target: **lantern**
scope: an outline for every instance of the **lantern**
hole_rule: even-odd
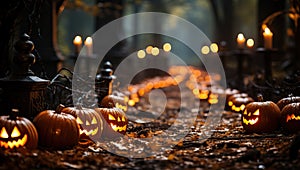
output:
[[[23,117],[17,117],[18,110],[17,109],[13,109],[11,114],[9,115],[11,116],[1,116],[0,119],[0,130],[1,128],[0,135],[0,147],[5,148],[10,148],[10,149],[15,148],[24,147],[23,146],[27,148],[32,149],[36,148],[38,144],[38,134],[36,129],[32,123],[27,119]]]
[[[263,100],[262,96],[258,96],[258,102],[253,102],[246,105],[244,112],[243,110],[242,119],[242,124],[244,129],[248,132],[262,133],[267,132],[271,132],[277,129],[278,129],[279,125],[280,117],[280,110],[278,106],[273,102],[271,101],[267,101],[263,102]]]
[[[63,105],[59,105],[55,111],[53,110],[46,110],[41,112],[34,118],[33,122],[36,127],[37,130],[39,135],[39,145],[40,145],[44,147],[58,149],[63,149],[72,147],[78,144],[79,138],[79,127],[77,123],[75,118],[71,115],[67,113],[61,112],[64,107]]]

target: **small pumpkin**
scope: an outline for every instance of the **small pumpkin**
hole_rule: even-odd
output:
[[[32,123],[26,118],[17,116],[18,112],[18,110],[16,109],[12,109],[12,113],[8,116],[1,116],[0,119],[0,147],[13,149],[14,148],[25,147],[29,149],[34,149],[37,147],[38,143],[38,134],[36,129]]]
[[[125,112],[127,111],[127,104],[124,99],[124,97],[120,96],[112,95],[108,95],[104,97],[101,102],[100,107],[105,108],[110,108],[115,107],[121,109]]]
[[[247,104],[245,110],[243,111],[242,118],[242,123],[243,127],[247,132],[262,133],[267,132],[271,132],[278,129],[279,128],[280,118],[280,110],[279,108],[274,102],[270,101],[263,101],[263,97],[261,96],[262,95],[258,96],[258,101]]]
[[[90,139],[100,138],[103,130],[103,124],[101,116],[93,109],[85,108],[79,105],[78,105],[74,107],[64,107],[62,110],[62,112],[70,114],[75,117],[78,124],[79,124],[80,128],[79,133],[80,131],[80,137],[83,138],[92,138]]]
[[[300,102],[300,96],[291,96],[283,98],[277,102],[277,104],[281,111],[286,105],[287,105],[291,103],[293,103]]]
[[[238,113],[243,112],[243,111],[248,103],[254,102],[254,99],[248,96],[249,95],[245,93],[241,93],[239,94],[235,94],[230,97],[227,104],[228,104],[228,105],[231,109],[231,111],[236,112]]]
[[[281,112],[282,118],[282,125],[284,130],[291,133],[299,132],[300,130],[300,102],[296,103],[292,103],[287,105],[283,108]]]
[[[228,106],[229,99],[232,95],[239,94],[239,91],[236,89],[227,88],[224,93],[225,93],[226,98],[226,102],[224,103],[226,103],[225,108],[227,110],[231,110],[231,108],[232,107]]]
[[[105,121],[104,123],[103,136],[103,137],[107,137],[109,138],[123,134],[123,136],[126,132],[127,127],[128,123],[128,120],[125,114],[121,109],[117,108],[96,108],[95,110],[102,116]],[[119,133],[116,133],[117,132]]]
[[[36,127],[37,130],[39,135],[39,145],[47,148],[60,149],[64,149],[72,147],[78,144],[79,138],[79,127],[77,123],[75,118],[71,115],[67,113],[61,112],[64,107],[63,105],[59,105],[55,111],[53,110],[46,110],[41,112],[34,118],[33,122]]]

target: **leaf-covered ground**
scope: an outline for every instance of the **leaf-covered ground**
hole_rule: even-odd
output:
[[[104,144],[112,150],[123,150],[125,154],[130,150],[134,149],[132,145],[124,143],[136,138],[147,138],[155,140],[153,137],[161,134],[173,124],[177,118],[179,111],[184,113],[185,119],[178,120],[182,126],[191,121],[190,117],[194,111],[198,111],[196,120],[189,129],[189,134],[182,139],[179,143],[175,143],[171,140],[161,141],[155,141],[175,144],[172,150],[168,150],[145,158],[131,158],[125,157],[106,151],[103,146],[103,142],[81,141],[76,147],[66,150],[52,150],[40,148],[33,150],[20,149],[10,150],[1,150],[0,155],[0,169],[97,169],[101,168],[114,169],[300,169],[300,156],[297,156],[298,150],[291,147],[296,135],[289,134],[285,134],[280,131],[272,134],[246,134],[241,124],[241,114],[227,111],[218,111],[214,114],[222,114],[221,121],[217,128],[212,130],[212,136],[206,140],[200,141],[205,129],[200,129],[202,128],[209,113],[207,103],[201,102],[200,109],[196,108],[190,108],[178,105],[181,101],[173,95],[177,90],[165,88],[165,94],[173,97],[169,98],[166,105],[166,109],[161,115],[157,117],[155,110],[144,113],[143,118],[137,119],[139,123],[130,121],[125,139],[118,139]],[[140,146],[140,153],[147,152],[152,149],[159,149],[159,146],[155,146],[150,142]],[[131,113],[129,110],[129,117],[134,118],[138,112],[134,109]],[[178,126],[178,133],[182,129]],[[143,100],[140,106],[143,107]]]

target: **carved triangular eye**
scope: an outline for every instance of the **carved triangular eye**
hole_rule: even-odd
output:
[[[252,114],[258,116],[259,114],[259,109],[258,109]]]
[[[232,100],[231,102],[230,100],[228,103],[228,106],[232,106],[233,104]]]
[[[0,137],[3,138],[8,138],[9,137],[5,128],[4,126],[1,130]]]
[[[16,126],[15,126],[11,134],[11,137],[19,137],[21,135],[20,132]]]
[[[247,109],[245,109],[244,114],[245,115],[247,115]]]
[[[78,116],[76,120],[78,124],[83,124],[82,120],[81,120]]]
[[[115,117],[110,114],[108,116],[109,121],[110,120],[116,120]]]
[[[245,105],[243,103],[240,107],[241,110],[244,110],[245,109]]]
[[[95,117],[94,116],[91,122],[91,124],[97,124],[97,121]]]
[[[124,123],[125,121],[125,117],[123,115],[122,120]]]

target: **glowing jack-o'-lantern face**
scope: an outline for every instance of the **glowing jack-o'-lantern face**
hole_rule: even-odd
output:
[[[103,131],[103,136],[106,137],[112,137],[116,136],[119,132],[119,134],[125,134],[126,132],[127,127],[128,123],[128,120],[125,114],[121,109],[117,108],[98,108],[94,109],[99,113],[101,114],[101,115],[106,121],[104,124],[105,127]],[[114,133],[114,132],[118,132],[118,133]]]
[[[300,104],[299,102],[297,103],[293,103],[289,104],[284,107],[283,108],[281,112],[282,117],[282,121],[283,128],[285,131],[293,133],[298,132],[300,131]]]
[[[277,129],[278,129],[279,125],[280,117],[280,110],[278,106],[274,103],[270,101],[266,101],[268,102],[252,102],[246,105],[242,115],[242,124],[244,129],[248,132],[262,133],[267,132],[271,132]]]
[[[112,95],[107,95],[109,96],[105,96],[102,100],[100,106],[106,108],[111,108],[115,107],[121,109],[125,112],[127,111],[127,102],[125,102],[125,95],[124,97],[120,96]]]
[[[244,120],[242,120],[245,125],[253,125],[257,123],[259,119],[259,109],[257,110],[253,113],[249,112],[248,114],[247,110],[248,109],[246,109],[243,114],[245,115],[241,118]]]
[[[6,116],[1,116],[0,119],[0,129],[1,127],[0,136],[0,147],[7,148],[11,148],[9,149],[22,147],[24,146],[30,149],[33,149],[37,147],[38,137],[37,131],[36,130],[33,124],[27,119],[22,117]]]
[[[238,113],[243,111],[248,103],[254,102],[254,100],[246,94],[235,94],[234,96],[233,94],[231,98],[230,96],[228,103],[227,103],[228,105],[231,109],[231,111],[236,112]]]
[[[13,129],[12,133],[9,135],[6,130],[5,127],[2,127],[0,134],[1,139],[7,139],[11,138],[11,139],[5,142],[6,141],[0,141],[0,146],[3,147],[8,148],[12,148],[16,147],[17,148],[26,144],[27,140],[27,134],[24,134],[23,137],[19,137],[21,136],[20,132],[16,126]]]
[[[61,111],[72,115],[76,118],[76,120],[80,127],[79,132],[80,130],[80,136],[83,137],[100,137],[103,129],[103,123],[101,118],[99,114],[93,109],[84,108],[80,106],[75,106],[77,107],[64,107]]]

